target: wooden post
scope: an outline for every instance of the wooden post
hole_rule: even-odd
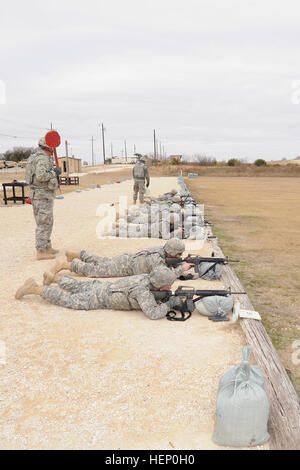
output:
[[[69,177],[69,167],[68,152],[68,143],[66,139],[65,143],[66,153],[66,160],[67,174],[68,179]]]

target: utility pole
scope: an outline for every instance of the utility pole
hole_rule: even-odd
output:
[[[68,142],[66,139],[65,143],[66,155],[66,163],[67,177],[69,177],[69,167],[68,152]]]
[[[92,166],[94,166],[94,140],[93,135],[91,140],[92,142]]]
[[[111,160],[113,157],[113,145],[111,142]]]
[[[126,141],[125,139],[124,144],[125,151],[126,165],[127,163],[127,148]]]
[[[160,158],[162,158],[162,145],[160,141]]]
[[[102,132],[102,146],[103,160],[104,166],[106,162],[105,149],[105,139],[104,135],[105,129],[103,124],[103,122],[101,126]],[[99,125],[100,127],[100,124]]]
[[[156,132],[154,128],[154,159],[155,161],[157,157],[156,146]]]
[[[53,130],[52,121],[50,124],[50,129]]]
[[[136,153],[136,145],[134,145],[134,156]]]

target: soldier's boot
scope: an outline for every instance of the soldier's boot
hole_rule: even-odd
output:
[[[40,251],[42,250],[37,250],[37,254],[36,256],[37,260],[42,260],[55,259],[55,255],[48,252],[46,251],[48,250]]]
[[[78,252],[66,250],[65,253],[66,257],[68,262],[70,262],[74,259],[76,258],[80,258],[80,252]]]
[[[71,270],[71,262],[65,261],[61,261],[63,262],[58,262],[53,266],[55,267],[51,268],[51,273],[56,274],[62,270]]]
[[[29,278],[31,279],[26,280],[24,284],[18,289],[15,295],[15,298],[19,300],[24,296],[30,294],[41,295],[43,287],[39,286],[33,278]]]
[[[50,285],[53,283],[58,283],[60,276],[49,271],[43,273],[43,285]]]
[[[59,253],[59,250],[52,248],[51,244],[49,247],[47,247],[45,251],[50,254],[55,254]]]

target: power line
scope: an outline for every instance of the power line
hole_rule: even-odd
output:
[[[9,135],[1,133],[0,132],[0,136],[1,136],[17,139],[28,139],[32,140],[35,138],[33,137],[27,137],[21,136]]]

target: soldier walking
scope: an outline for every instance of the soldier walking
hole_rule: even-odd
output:
[[[138,195],[139,192],[139,202],[144,205],[145,183],[148,189],[150,182],[149,172],[146,165],[146,161],[145,157],[140,157],[137,161],[133,169],[134,186],[133,203],[136,204]]]

